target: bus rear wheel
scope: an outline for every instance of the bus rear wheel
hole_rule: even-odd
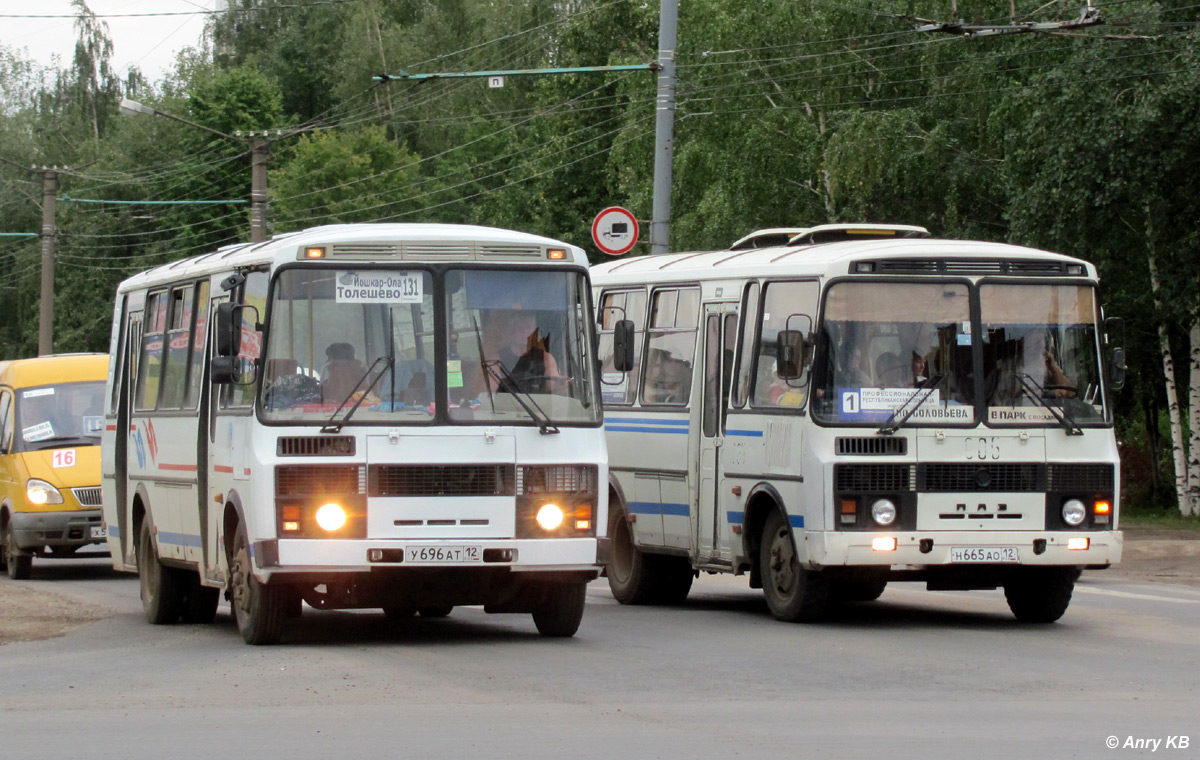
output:
[[[1057,621],[1065,612],[1071,600],[1076,575],[1074,567],[1046,567],[1042,568],[1021,568],[1004,585],[1005,596],[1011,611],[1018,620],[1029,623],[1051,623]]]
[[[769,515],[764,525],[759,552],[759,561],[764,594],[771,614],[777,619],[789,622],[809,622],[819,619],[826,609],[829,596],[829,584],[827,579],[818,572],[803,569],[798,562],[792,529],[783,513],[777,509]]]
[[[230,576],[231,605],[238,628],[245,642],[252,645],[267,645],[277,643],[281,637],[288,610],[288,590],[281,587],[262,584],[254,576],[244,527],[239,526],[234,545]]]
[[[564,638],[574,636],[580,625],[585,607],[587,583],[556,583],[547,584],[543,598],[532,614],[535,625],[540,634],[545,637],[559,637]]]
[[[154,625],[174,624],[180,617],[184,602],[185,580],[179,570],[165,566],[160,562],[153,539],[149,514],[141,522],[137,547],[137,563],[141,600],[147,621]]]

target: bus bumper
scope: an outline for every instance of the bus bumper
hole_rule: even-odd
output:
[[[568,539],[502,540],[475,540],[273,539],[253,542],[254,563],[262,575],[319,572],[341,573],[368,572],[380,568],[506,568],[513,572],[598,571],[608,555],[608,538],[572,538]],[[451,550],[455,554],[464,554],[457,550],[469,547],[476,548],[479,559],[469,560],[440,559],[433,561],[415,561],[405,550],[411,547]]]
[[[969,567],[973,565],[1054,566],[1106,566],[1119,563],[1122,552],[1123,539],[1121,531],[961,532],[818,532],[806,532],[804,539],[807,550],[807,567],[814,569],[829,567],[887,567],[893,570],[918,570],[929,567]],[[877,546],[874,539],[889,537],[896,538],[895,549]],[[1087,539],[1086,548],[1071,548],[1070,539]],[[986,553],[966,551],[972,549],[998,550]]]

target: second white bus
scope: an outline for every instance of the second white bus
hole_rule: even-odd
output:
[[[1066,612],[1080,568],[1119,562],[1123,538],[1117,530],[1119,474],[1110,391],[1123,376],[1123,352],[1107,345],[1094,267],[1078,259],[1010,245],[910,237],[616,259],[594,268],[610,455],[611,559],[606,571],[612,592],[623,603],[682,601],[698,572],[748,574],[751,587],[762,588],[773,616],[786,620],[817,620],[830,602],[876,599],[889,581],[922,581],[931,589],[1004,589],[1008,605],[1020,620],[1052,622]]]

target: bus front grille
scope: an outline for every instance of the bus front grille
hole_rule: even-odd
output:
[[[1046,488],[1046,467],[1037,463],[1000,464],[996,463],[979,464],[969,463],[927,463],[918,466],[917,490],[923,492],[945,493],[952,492],[980,493],[987,492],[1044,492]]]
[[[370,467],[369,482],[369,495],[373,497],[459,496],[515,496],[515,478],[513,465],[477,464],[473,465],[374,465]]]
[[[359,494],[365,492],[363,469],[360,465],[289,465],[276,467],[276,495],[282,497],[306,496],[324,494]]]

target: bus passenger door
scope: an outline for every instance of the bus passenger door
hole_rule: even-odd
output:
[[[737,338],[737,308],[731,304],[709,304],[704,307],[703,355],[704,383],[700,393],[700,430],[698,460],[698,509],[694,539],[698,563],[712,562],[727,563],[731,558],[729,549],[720,545],[721,528],[718,490],[721,480],[721,452],[724,442],[726,420]]]

